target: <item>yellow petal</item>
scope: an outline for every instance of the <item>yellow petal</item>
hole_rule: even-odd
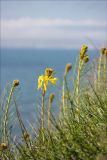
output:
[[[57,78],[52,78],[48,80],[53,84],[56,84],[57,80]]]
[[[43,83],[43,76],[39,76],[38,81],[38,89],[42,87]]]

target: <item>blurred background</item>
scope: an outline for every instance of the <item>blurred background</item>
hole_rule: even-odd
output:
[[[70,1],[50,1],[52,0],[46,1],[19,1],[1,0],[1,47],[16,48],[63,48],[65,49],[80,48],[81,44],[86,43],[90,48],[94,46],[89,42],[92,41],[95,43],[96,47],[100,47],[106,45],[107,39],[107,1],[101,0],[96,0],[92,1],[88,0],[86,1],[82,0]]]
[[[11,84],[14,79],[20,79],[20,96],[22,100],[22,104],[28,109],[22,108],[24,113],[29,114],[29,111],[33,110],[33,105],[37,106],[36,105],[36,95],[41,92],[37,90],[37,79],[40,74],[43,74],[44,69],[47,67],[51,67],[55,69],[56,73],[56,77],[59,77],[58,86],[49,89],[50,92],[53,91],[57,93],[61,88],[60,87],[62,82],[61,77],[63,74],[66,63],[70,63],[74,64],[77,56],[79,52],[80,47],[84,44],[88,45],[89,49],[89,55],[91,59],[97,55],[97,49],[103,47],[107,47],[107,1],[101,0],[94,0],[64,1],[29,1],[21,1],[1,0],[0,10],[1,14],[0,25],[0,36],[1,40],[0,49],[0,88],[0,95],[8,83]]]

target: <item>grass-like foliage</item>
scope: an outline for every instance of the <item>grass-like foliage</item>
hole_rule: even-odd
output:
[[[62,86],[62,93],[59,91],[61,94],[60,102],[55,103],[59,109],[58,115],[55,118],[51,110],[55,95],[56,94],[51,93],[48,99],[48,103],[45,103],[46,98],[45,97],[48,91],[49,84],[54,85],[60,80],[55,77],[54,70],[50,68],[46,68],[43,75],[39,76],[38,81],[38,88],[41,92],[41,113],[39,119],[40,125],[36,127],[32,127],[33,133],[30,133],[29,129],[24,125],[23,118],[20,113],[19,108],[16,102],[15,97],[15,93],[18,87],[20,82],[18,80],[14,80],[12,84],[7,93],[2,96],[0,102],[0,160],[106,160],[107,158],[107,48],[102,48],[99,52],[99,57],[95,63],[94,67],[89,60],[88,53],[88,47],[84,45],[80,51],[78,64],[75,71],[76,73],[72,82],[72,87],[69,87],[71,82],[68,78],[68,74],[73,70],[73,66],[71,64],[67,64],[65,68]],[[22,132],[18,139],[12,132],[13,119],[15,123],[17,117],[18,123],[17,128]],[[14,107],[15,113],[11,114]]]

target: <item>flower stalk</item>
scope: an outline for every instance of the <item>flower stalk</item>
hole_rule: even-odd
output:
[[[52,92],[52,94],[50,94],[48,104],[48,128],[50,131],[51,127],[51,107],[55,96]]]
[[[67,88],[66,84],[67,86],[67,75],[70,71],[72,68],[72,66],[70,63],[66,64],[65,69],[63,82],[62,91],[62,103],[63,113],[65,116],[66,108],[65,109],[66,105],[65,102],[66,104],[65,99],[66,95],[65,94],[65,85]]]
[[[43,132],[44,128],[44,120],[45,108],[44,110],[45,104],[45,94],[47,90],[47,88],[49,84],[49,82],[54,85],[56,84],[57,80],[58,79],[54,77],[54,70],[50,68],[46,68],[44,72],[44,75],[39,76],[38,81],[38,89],[40,89],[41,87],[42,91],[42,104],[41,119],[41,127]]]
[[[104,82],[106,85],[107,81],[107,49],[105,49],[104,56],[105,54],[104,59]]]
[[[103,52],[105,50],[101,49],[100,57],[99,57],[98,70],[98,77],[97,84],[99,87],[97,88],[100,88],[101,75],[101,66],[102,62]]]
[[[79,94],[80,82],[80,78],[82,69],[85,63],[87,63],[89,60],[89,58],[87,54],[88,47],[85,45],[83,45],[80,51],[79,64],[77,74],[76,87],[76,103],[78,107],[79,103]]]
[[[19,80],[14,80],[12,84],[12,86],[10,90],[9,96],[8,97],[5,111],[4,116],[4,141],[6,141],[7,133],[8,117],[9,107],[11,100],[14,90],[19,84]]]
[[[98,67],[98,77],[97,81],[98,85],[97,83],[99,90],[101,86],[101,77],[103,76],[104,83],[106,80],[106,65],[107,61],[106,63],[107,59],[107,49],[105,48],[101,48],[99,60]],[[102,68],[102,60],[103,62],[103,72],[101,72]],[[102,73],[103,73],[103,74],[102,75]]]
[[[44,114],[45,108],[44,110],[45,103],[44,105],[45,101],[45,92],[46,91],[42,90],[42,105],[41,118],[41,126],[43,131],[44,129],[44,115],[45,113]]]

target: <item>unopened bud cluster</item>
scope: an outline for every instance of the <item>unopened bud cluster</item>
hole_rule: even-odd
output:
[[[107,57],[107,48],[101,48],[101,51],[102,55],[106,55]]]
[[[85,63],[87,63],[89,60],[89,56],[87,55],[88,47],[85,45],[83,45],[80,51],[80,60],[81,60]]]

